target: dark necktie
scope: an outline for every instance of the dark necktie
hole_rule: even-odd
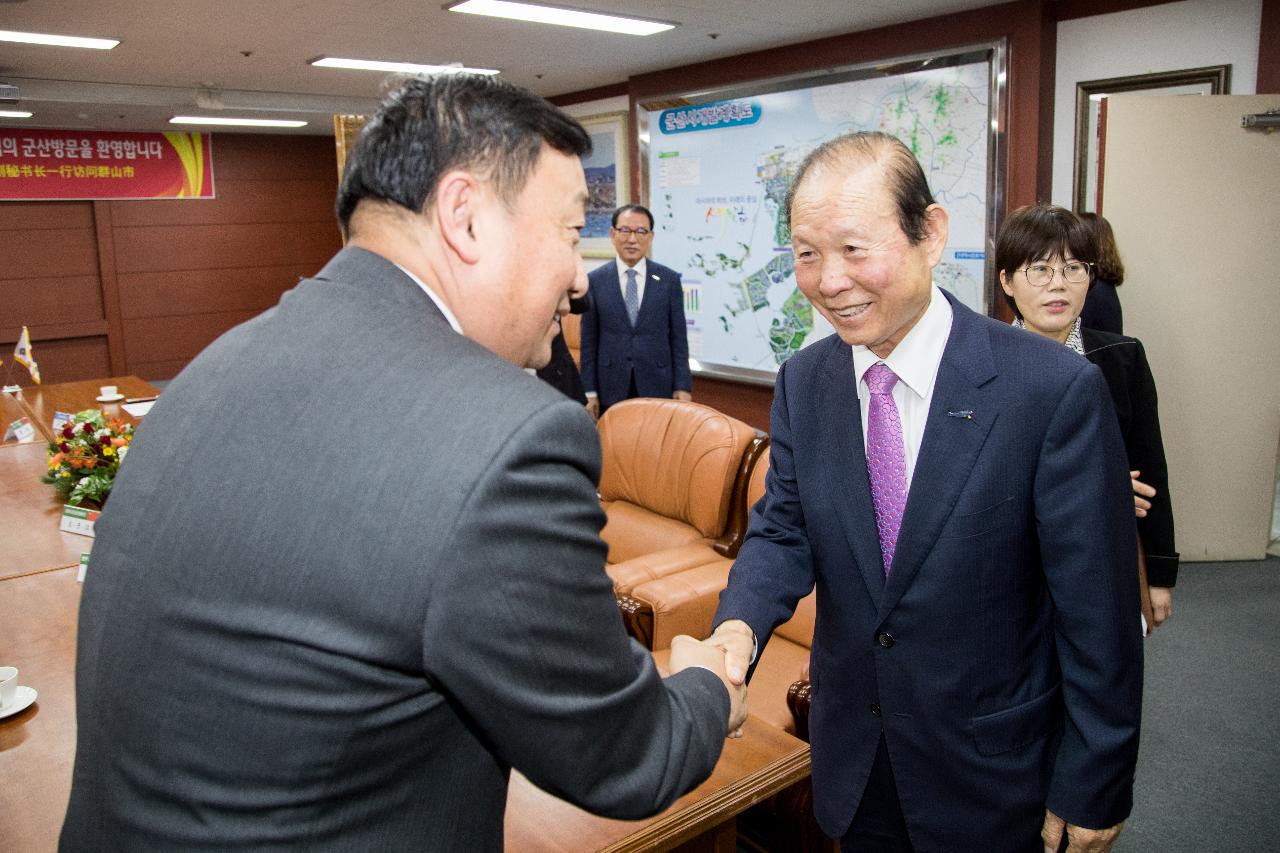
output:
[[[625,293],[625,305],[630,323],[634,328],[637,318],[640,304],[638,295],[637,274],[635,269],[627,269],[625,272],[627,279]]]

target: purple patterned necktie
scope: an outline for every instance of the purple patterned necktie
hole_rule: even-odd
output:
[[[882,554],[884,574],[887,578],[891,569],[901,523],[907,500],[907,490],[904,443],[900,417],[891,392],[899,378],[884,363],[877,363],[866,370],[865,377],[871,395],[868,406],[867,447],[867,465]]]

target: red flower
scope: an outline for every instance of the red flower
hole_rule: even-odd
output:
[[[73,428],[73,424],[68,423],[64,427],[62,431],[64,437],[68,438],[72,438],[74,435]]]
[[[86,434],[90,434],[95,430],[92,424],[86,422],[83,425],[83,429],[82,431]]]
[[[66,453],[70,451],[70,447],[68,443],[63,442],[58,445],[60,452]]]

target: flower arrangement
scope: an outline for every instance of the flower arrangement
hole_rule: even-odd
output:
[[[49,443],[47,471],[42,477],[42,482],[53,484],[58,492],[67,496],[67,503],[78,506],[83,500],[92,500],[102,506],[111,490],[115,476],[132,440],[134,430],[133,425],[114,419],[107,423],[100,410],[87,410],[79,413],[55,432],[55,439]]]

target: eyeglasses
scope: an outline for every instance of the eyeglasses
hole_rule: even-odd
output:
[[[1033,287],[1044,287],[1050,284],[1057,273],[1061,273],[1064,281],[1074,284],[1080,284],[1090,281],[1092,264],[1087,262],[1073,260],[1068,262],[1060,269],[1044,263],[1032,264],[1017,270],[1024,273],[1027,281]]]
[[[633,234],[641,238],[652,233],[650,229],[643,227],[633,228],[625,226],[615,227],[612,229],[625,236]]]

